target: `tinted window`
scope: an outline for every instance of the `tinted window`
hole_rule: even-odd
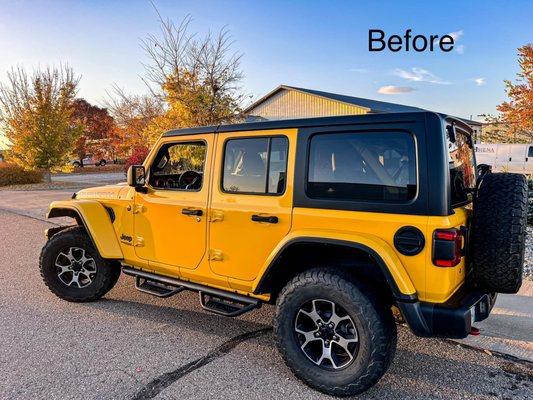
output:
[[[278,194],[283,193],[285,188],[287,164],[288,139],[284,137],[277,137],[271,139],[271,145],[268,175],[268,193]]]
[[[150,170],[150,183],[154,188],[163,189],[194,190],[199,190],[202,186],[204,168],[206,153],[206,146],[204,142],[195,142],[191,143],[182,143],[170,144],[162,146],[154,160]]]
[[[410,134],[402,132],[383,132],[369,133],[356,133],[322,134],[314,136],[311,140],[307,190],[309,197],[328,198],[347,200],[391,201],[407,201],[414,198],[416,194],[416,156],[414,139]]]
[[[451,142],[447,132],[448,155],[448,159],[450,175],[451,195],[451,201],[452,207],[460,205],[470,201],[469,189],[475,188],[476,182],[476,177],[474,157],[474,150],[469,136],[457,130],[455,137],[455,142]]]
[[[529,149],[528,153],[528,157],[533,157],[533,146],[530,146]]]
[[[284,193],[286,178],[288,140],[283,137],[274,137],[272,138],[252,138],[227,140],[224,157],[224,169],[222,186],[224,191],[236,193],[277,194]]]

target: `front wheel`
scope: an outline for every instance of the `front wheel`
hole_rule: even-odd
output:
[[[111,290],[116,283],[120,275],[120,266],[111,263],[101,258],[84,228],[80,227],[72,227],[61,231],[51,237],[42,250],[40,258],[40,272],[43,280],[47,287],[58,297],[65,300],[75,302],[85,302],[97,300]]]
[[[275,325],[276,340],[281,353],[286,363],[295,375],[310,386],[330,395],[343,396],[355,395],[366,390],[375,384],[386,371],[393,357],[396,347],[396,326],[390,309],[370,289],[359,286],[331,270],[323,269],[314,269],[297,276],[287,284],[278,298]]]

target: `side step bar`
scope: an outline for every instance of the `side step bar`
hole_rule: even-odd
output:
[[[259,306],[259,302],[254,299],[246,298],[246,300],[235,300],[217,296],[203,291],[199,291],[200,303],[203,309],[223,316],[234,317],[241,315]]]
[[[184,290],[184,286],[172,286],[143,278],[139,276],[135,276],[135,288],[140,291],[146,293],[159,297],[164,298],[172,296]]]
[[[261,306],[261,302],[257,299],[191,282],[183,281],[177,279],[142,271],[128,267],[123,267],[122,270],[125,275],[134,276],[136,289],[155,296],[164,298],[172,296],[186,289],[199,292],[200,299],[200,303],[203,309],[221,315],[232,317],[236,317]]]

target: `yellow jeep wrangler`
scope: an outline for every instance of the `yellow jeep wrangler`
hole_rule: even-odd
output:
[[[274,328],[278,346],[288,366],[307,384],[331,395],[352,395],[364,391],[377,382],[389,366],[396,348],[396,320],[404,321],[417,336],[461,337],[479,332],[472,324],[488,317],[498,292],[515,293],[521,286],[527,207],[527,184],[523,175],[477,173],[470,127],[459,119],[431,112],[416,112],[274,121],[175,130],[164,133],[143,164],[129,168],[128,183],[80,190],[69,200],[51,203],[47,217],[73,217],[78,226],[51,228],[40,258],[40,270],[47,287],[60,298],[77,302],[98,300],[114,286],[121,272],[134,277],[138,290],[160,297],[168,297],[186,289],[199,292],[202,308],[232,318],[266,303],[276,304]]]

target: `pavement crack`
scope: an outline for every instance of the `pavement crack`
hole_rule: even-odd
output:
[[[211,351],[206,355],[174,370],[163,374],[157,377],[144,386],[131,400],[143,400],[152,399],[166,388],[174,383],[178,380],[192,372],[231,352],[239,344],[247,340],[261,336],[273,330],[269,327],[244,333],[230,339]]]
[[[41,218],[26,214],[22,212],[7,208],[0,207],[0,211],[28,218],[39,221],[58,226],[61,226],[61,224],[56,223],[43,218]]]

